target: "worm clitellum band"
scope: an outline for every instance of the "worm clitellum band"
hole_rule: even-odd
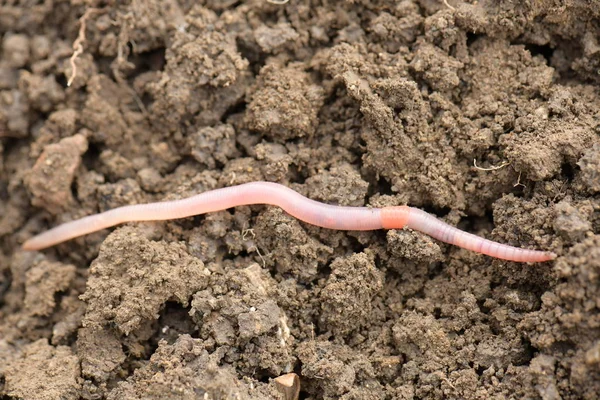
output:
[[[333,206],[309,199],[291,189],[279,184],[267,182],[253,182],[245,184],[205,192],[185,199],[121,207],[66,223],[38,235],[26,241],[23,245],[24,250],[40,250],[74,238],[123,223],[137,221],[150,221],[176,219],[223,210],[237,206],[257,204],[266,204],[280,207],[291,215],[304,222],[325,228],[341,230],[366,230],[411,228],[429,235],[438,240],[493,257],[518,262],[540,262],[555,259],[556,255],[551,252],[523,249],[491,241],[463,231],[449,225],[421,210],[405,206],[377,208]]]

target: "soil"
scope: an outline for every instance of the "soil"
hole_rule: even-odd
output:
[[[421,0],[287,1],[149,0],[145,1],[77,0],[35,1],[0,1],[0,398],[9,399],[282,399],[272,379],[292,371],[300,376],[300,399],[597,399],[600,392],[600,12],[598,2]],[[82,237],[39,253],[19,249],[24,239],[63,222],[122,205],[181,198],[211,189],[258,180],[280,182],[316,200],[333,204],[385,206],[406,204],[422,208],[463,229],[507,244],[555,251],[559,256],[554,262],[524,265],[497,260],[453,247],[412,231],[338,232],[305,225],[273,207],[251,206],[183,220],[132,224]]]

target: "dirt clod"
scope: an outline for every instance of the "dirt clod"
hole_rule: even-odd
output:
[[[47,340],[41,339],[24,347],[22,357],[9,363],[4,372],[6,383],[6,395],[24,399],[52,400],[57,399],[74,400],[79,398],[81,387],[79,360],[66,345],[55,347],[48,344]]]
[[[33,195],[32,204],[40,206],[53,214],[58,214],[74,204],[74,200],[71,189],[76,170],[81,163],[81,157],[88,147],[88,143],[85,137],[81,135],[77,135],[60,140],[59,143],[50,145],[46,147],[36,162],[27,180],[27,186]]]
[[[356,0],[331,2],[206,0],[205,1],[0,1],[0,398],[109,400],[150,399],[282,399],[273,380],[283,376],[299,377],[302,399],[468,399],[597,399],[600,392],[600,252],[600,28],[600,5],[593,1]],[[72,219],[126,205],[184,198],[209,190],[259,180],[281,183],[316,201],[351,207],[416,206],[466,231],[512,246],[556,252],[556,261],[532,264],[507,262],[448,245],[411,230],[349,232],[328,230],[302,223],[275,206],[251,205],[173,221],[137,222],[105,230],[38,252],[24,252],[20,245],[31,236]]]
[[[88,304],[86,315],[83,322],[84,326],[98,329],[110,323],[115,325],[121,332],[127,335],[141,326],[144,321],[157,319],[160,308],[169,300],[177,301],[183,305],[187,305],[193,293],[203,288],[206,283],[206,271],[202,262],[188,255],[182,245],[177,243],[167,244],[152,241],[140,235],[139,231],[129,228],[123,228],[109,236],[102,246],[98,257],[90,267],[90,276],[85,294],[81,298]],[[128,249],[123,257],[117,249]]]

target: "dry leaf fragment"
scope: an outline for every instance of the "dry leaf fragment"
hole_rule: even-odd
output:
[[[293,373],[287,373],[289,374],[282,375],[274,379],[276,385],[278,390],[284,395],[284,400],[298,400],[300,389],[300,380],[297,374]]]

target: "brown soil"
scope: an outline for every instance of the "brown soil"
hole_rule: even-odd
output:
[[[600,5],[587,0],[492,1],[418,0],[291,1],[276,5],[266,0],[28,1],[0,1],[0,393],[2,399],[279,399],[273,378],[292,371],[300,376],[302,399],[597,399],[600,388]],[[302,224],[276,208],[253,206],[177,221],[132,224],[80,238],[40,253],[24,253],[19,246],[29,236],[68,220],[122,205],[179,198],[211,189],[256,180],[278,181],[316,200],[342,205],[410,205],[423,208],[464,229],[509,244],[555,251],[560,257],[553,263],[526,265],[504,262],[445,245],[412,231],[336,232]]]

